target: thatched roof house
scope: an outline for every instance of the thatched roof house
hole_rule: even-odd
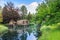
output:
[[[17,25],[28,25],[29,23],[29,21],[25,19],[23,20],[19,20],[17,21]]]
[[[17,22],[13,20],[10,20],[9,25],[16,25],[14,24],[21,25],[28,25],[29,23],[29,21],[25,19],[23,20],[17,20]]]

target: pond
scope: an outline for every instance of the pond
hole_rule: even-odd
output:
[[[37,24],[34,24],[30,25],[26,27],[26,26],[18,28],[17,30],[16,28],[17,31],[10,33],[10,31],[2,36],[2,40],[38,40],[38,37],[41,36],[41,32],[37,30]]]

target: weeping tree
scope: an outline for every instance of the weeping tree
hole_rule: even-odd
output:
[[[26,17],[27,12],[27,8],[23,5],[21,8],[22,15],[22,19],[25,19]]]
[[[3,23],[7,23],[12,19],[16,21],[19,19],[20,19],[20,17],[18,13],[18,9],[16,9],[14,8],[14,4],[11,2],[7,2],[7,4],[5,4],[5,5],[2,12],[3,16]]]

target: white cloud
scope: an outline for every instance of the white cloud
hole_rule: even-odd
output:
[[[15,4],[15,6],[20,8],[22,5],[25,5],[27,8],[28,12],[35,13],[36,13],[36,9],[38,5],[38,3],[37,2],[33,2],[27,5],[27,4],[17,4],[19,5]],[[0,0],[0,5],[3,7],[6,2],[4,0]],[[41,3],[41,2],[40,1],[40,3]]]
[[[27,6],[24,4],[18,4],[20,5],[15,5],[20,8],[22,5],[23,5]]]
[[[32,2],[32,3],[28,5],[24,4],[17,5],[19,8],[23,5],[25,5],[27,8],[28,12],[35,13],[36,13],[36,9],[38,5],[38,3],[36,2]]]
[[[0,0],[0,6],[4,7],[4,4],[7,3],[3,0]]]
[[[29,4],[27,7],[28,12],[35,13],[36,13],[36,9],[38,5],[38,3],[36,2],[32,2],[34,3]]]

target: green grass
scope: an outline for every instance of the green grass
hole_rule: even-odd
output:
[[[39,40],[60,40],[60,30],[56,29],[57,27],[54,28],[54,27],[51,28],[51,27],[48,27],[47,26],[42,29],[42,36],[39,38]],[[49,29],[50,28],[50,29]]]
[[[47,39],[50,40],[60,40],[60,31],[56,30],[54,31],[52,31],[48,34]]]
[[[39,39],[40,40],[60,40],[60,30],[51,30],[49,31],[44,31],[43,34]]]

